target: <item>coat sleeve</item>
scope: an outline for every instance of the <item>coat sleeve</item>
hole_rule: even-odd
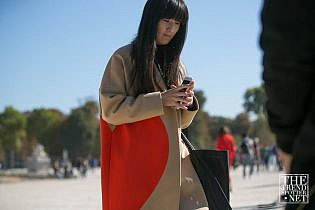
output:
[[[193,120],[199,109],[199,106],[197,98],[194,95],[194,100],[192,106],[187,110],[181,109],[181,113],[180,111],[181,117],[181,128],[184,129],[188,127],[191,123]],[[179,64],[179,73],[180,71],[178,85],[181,85],[187,73],[185,65],[181,62]]]
[[[194,95],[194,99],[192,107],[187,110],[183,110],[182,108],[181,113],[181,127],[184,129],[188,127],[191,123],[197,113],[199,109],[199,105],[196,97]]]
[[[192,106],[187,110],[181,110],[181,128],[184,129],[188,127],[191,123],[197,113],[199,109],[199,106],[197,98],[194,95],[194,98]],[[182,62],[180,62],[180,66],[179,69],[181,73],[180,79],[179,83],[181,84],[184,78],[187,73],[186,74],[186,69]]]
[[[123,58],[120,54],[116,52],[110,59],[106,67],[99,90],[99,94],[100,108],[102,118],[107,122],[111,124],[116,125],[135,122],[157,116],[163,115],[163,107],[162,100],[160,92],[154,92],[145,94],[141,94],[137,96],[131,96],[127,95],[127,88],[126,81],[129,75],[126,71],[125,63]]]

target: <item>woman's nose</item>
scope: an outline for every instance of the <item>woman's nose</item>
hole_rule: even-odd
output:
[[[173,32],[173,31],[175,27],[174,28],[175,24],[170,22],[167,27],[167,30],[171,32]]]

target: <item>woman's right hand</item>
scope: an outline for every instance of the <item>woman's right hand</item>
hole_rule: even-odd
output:
[[[179,87],[174,87],[161,93],[162,98],[162,102],[164,106],[175,107],[173,108],[180,109],[187,109],[187,107],[185,106],[187,94],[185,90],[186,88],[187,90],[188,85],[184,85]]]

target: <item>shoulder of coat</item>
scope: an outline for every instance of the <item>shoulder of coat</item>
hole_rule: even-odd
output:
[[[118,56],[117,55],[121,57],[125,60],[126,59],[130,59],[131,55],[131,44],[129,44],[124,46],[123,46],[116,50],[113,55],[114,55]]]

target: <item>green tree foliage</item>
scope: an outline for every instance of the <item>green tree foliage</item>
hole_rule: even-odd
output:
[[[248,131],[250,127],[250,121],[249,117],[247,113],[240,113],[234,118],[231,124],[231,129],[232,133],[239,134],[248,133]]]
[[[95,157],[100,157],[100,132],[99,121],[99,117],[98,119],[98,125],[96,129],[96,136],[94,140],[92,150],[91,155]]]
[[[34,109],[31,113],[27,120],[27,132],[28,138],[34,138],[38,140],[38,142],[43,144],[45,141],[45,135],[48,130],[56,124],[62,121],[64,115],[60,112],[55,110],[45,109],[41,108],[43,109]]]
[[[33,145],[37,143],[43,144],[47,153],[54,156],[57,155],[62,151],[62,147],[60,139],[60,126],[64,118],[63,114],[59,111],[54,109],[45,109],[34,109],[30,114],[27,120],[27,135],[28,145]]]
[[[54,124],[51,125],[44,134],[45,136],[42,142],[45,148],[45,150],[49,155],[52,159],[57,159],[62,156],[62,152],[64,148],[65,148],[64,143],[62,140],[62,128],[64,120],[60,121],[59,123],[59,121]]]
[[[249,117],[247,113],[239,113],[233,120],[231,124],[231,131],[234,136],[235,140],[235,144],[238,145],[240,144],[241,138],[243,133],[248,133],[249,129],[250,129],[251,123]]]
[[[255,114],[257,118],[252,122],[251,123],[249,131],[249,135],[253,138],[258,137],[263,144],[268,145],[275,143],[275,138],[274,134],[270,130],[266,116],[265,104],[266,100],[266,96],[263,84],[262,86],[247,89],[244,95],[244,99],[245,101],[243,105],[244,108],[247,113],[251,112]]]
[[[5,157],[4,150],[2,145],[2,141],[0,138],[0,162],[2,159],[3,161]]]
[[[62,140],[64,147],[68,150],[70,158],[82,157],[84,158],[91,154],[95,148],[95,144],[99,143],[98,134],[98,129],[99,125],[98,118],[98,104],[94,101],[88,101],[81,107],[72,110],[71,114],[65,121],[62,126],[61,130]]]
[[[0,132],[1,146],[4,151],[4,152],[8,152],[12,151],[14,152],[18,152],[21,147],[21,142],[22,138],[24,138],[26,133],[25,129],[26,123],[26,117],[22,114],[17,111],[12,107],[11,108],[10,106],[5,108],[4,112],[0,114]]]
[[[4,112],[0,114],[0,144],[1,142],[0,151],[1,159],[4,160],[4,165],[5,169],[9,164],[9,167],[14,167],[14,164],[15,154],[20,151],[20,150],[22,146],[22,139],[25,137],[26,133],[25,129],[26,123],[26,117],[22,114],[17,111],[12,107],[11,108],[10,106],[5,108]],[[6,160],[9,160],[8,164]]]
[[[265,106],[266,96],[265,91],[263,86],[258,86],[260,87],[255,87],[247,89],[244,95],[244,102],[243,106],[246,112],[249,113],[251,112],[257,115],[261,114],[265,112]]]
[[[210,142],[210,138],[208,134],[208,114],[202,110],[206,101],[203,91],[199,90],[195,90],[195,95],[198,100],[199,106],[199,110],[196,115],[193,121],[189,127],[188,129],[188,133],[189,133],[188,137],[192,144],[197,148],[205,148],[209,147]]]

